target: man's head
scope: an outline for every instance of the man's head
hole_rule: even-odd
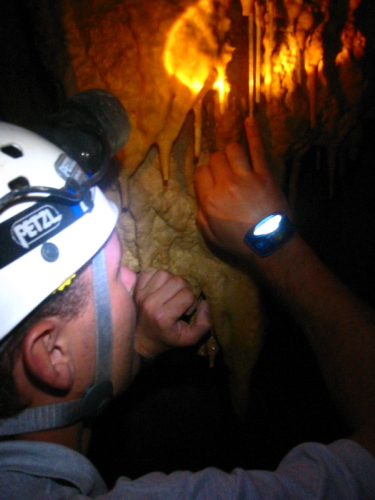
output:
[[[112,341],[111,331],[120,328],[116,321],[117,309],[112,323],[115,282],[114,275],[106,274],[112,265],[113,246],[118,247],[119,259],[121,254],[117,236],[113,233],[118,211],[90,181],[80,167],[60,149],[33,133],[9,124],[0,124],[0,217],[1,247],[0,270],[0,314],[2,321],[0,328],[0,346],[5,346],[4,360],[9,363],[13,351],[19,355],[13,356],[16,379],[25,383],[31,382],[29,395],[25,390],[23,397],[39,400],[40,406],[52,401],[33,390],[37,387],[48,390],[43,394],[56,395],[58,401],[64,401],[64,394],[80,396],[86,379],[92,378],[90,364],[95,366],[94,389],[82,405],[80,401],[67,407],[61,405],[57,408],[58,422],[45,423],[48,427],[79,418],[89,412],[108,392],[108,381],[111,377]],[[84,266],[79,275],[65,291],[52,294]],[[80,296],[75,305],[70,299],[76,292]],[[101,351],[95,363],[95,350]],[[26,425],[32,415],[26,415]],[[122,383],[115,380],[115,388]],[[134,322],[131,311],[130,325]],[[120,322],[123,329],[124,322],[122,317]],[[79,371],[78,365],[85,367]],[[22,358],[22,365],[17,361]]]
[[[0,409],[2,418],[10,416],[30,403],[42,405],[57,401],[73,400],[81,397],[86,388],[94,382],[96,342],[95,333],[95,310],[93,296],[92,267],[89,262],[63,291],[52,294],[24,321],[15,330],[9,338],[8,345],[0,357],[0,377],[3,383],[0,389],[1,398]],[[113,347],[112,380],[115,395],[124,390],[137,370],[138,358],[135,354],[133,343],[135,324],[135,308],[131,294],[136,278],[135,274],[121,265],[121,246],[115,230],[104,246],[111,308],[113,335]]]
[[[2,202],[0,209],[0,234],[1,238],[0,271],[0,315],[2,319],[0,327],[0,341],[47,297],[93,257],[106,241],[113,230],[117,219],[117,208],[109,203],[97,187],[87,190],[87,195],[77,203],[66,200],[64,196],[73,192],[71,179],[77,184],[77,189],[87,181],[87,176],[75,162],[56,146],[35,134],[19,127],[10,124],[0,123],[0,198]]]
[[[23,343],[27,334],[41,321],[49,317],[57,317],[66,322],[73,320],[79,316],[84,310],[88,303],[90,290],[82,272],[84,268],[77,273],[71,281],[69,286],[65,286],[61,291],[56,290],[53,294],[49,295],[37,308],[18,325],[14,329],[1,344],[0,359],[0,418],[9,418],[17,413],[28,405],[29,401],[19,393],[13,375],[16,361],[20,359]]]

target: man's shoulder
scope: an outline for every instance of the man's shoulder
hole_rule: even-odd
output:
[[[172,500],[176,498],[192,499],[225,498],[251,498],[252,500],[264,498],[284,498],[290,500],[303,498],[326,499],[375,499],[375,460],[366,450],[352,440],[341,440],[328,446],[317,443],[305,443],[294,448],[282,461],[276,471],[246,470],[238,468],[229,473],[213,468],[208,468],[199,472],[175,472],[168,475],[158,472],[148,474],[134,481],[121,477],[116,484],[113,498],[125,498],[133,500],[145,498],[149,500],[154,499]]]
[[[294,448],[282,461],[276,471],[277,477],[287,484],[291,484],[308,492],[321,492],[316,498],[346,498],[350,499],[375,498],[375,459],[367,450],[357,443],[349,439],[342,439],[327,445],[313,442],[300,445]]]
[[[97,495],[105,492],[106,488],[102,479],[94,466],[82,454],[63,446],[52,443],[25,441],[2,441],[0,445],[0,484],[3,498],[45,498],[41,495],[45,494],[46,498],[55,498],[53,491],[57,494],[56,498],[61,498],[62,489],[66,490],[62,498],[69,498],[65,494],[69,491],[89,496]],[[35,497],[29,491],[36,491]]]
[[[282,461],[276,471],[248,471],[236,468],[232,473],[226,473],[214,468],[209,468],[199,472],[176,472],[168,475],[158,472],[148,474],[134,481],[124,477],[119,479],[109,494],[109,498],[139,499],[143,498],[154,499],[195,498],[281,498],[296,499],[309,497],[319,499],[350,499],[375,498],[375,459],[370,453],[357,443],[351,440],[341,440],[327,446],[317,443],[305,443],[294,448]],[[13,498],[22,499],[36,498],[52,500],[77,496],[91,498],[106,492],[105,486],[95,468],[85,457],[67,448],[46,443],[9,442],[0,444],[0,486],[4,500]]]

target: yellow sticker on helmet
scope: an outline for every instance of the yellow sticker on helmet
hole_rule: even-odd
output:
[[[60,292],[62,292],[66,287],[70,286],[74,278],[78,275],[74,274],[69,278],[54,291],[53,293]]]

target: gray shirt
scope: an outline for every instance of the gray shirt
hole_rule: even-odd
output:
[[[50,500],[83,499],[94,498],[102,500],[131,499],[208,499],[289,499],[370,499],[375,499],[375,459],[361,446],[350,440],[341,440],[327,446],[316,443],[307,443],[297,446],[284,458],[275,472],[235,469],[230,475],[214,468],[209,468],[197,473],[185,472],[176,472],[168,475],[158,472],[148,474],[134,481],[124,477],[119,478],[114,488],[108,492],[100,475],[91,462],[79,453],[60,445],[38,442],[12,441],[0,443],[0,495],[2,500],[21,500],[25,499]]]

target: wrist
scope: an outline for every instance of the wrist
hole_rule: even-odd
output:
[[[165,344],[155,339],[150,339],[142,335],[141,339],[137,334],[134,343],[135,349],[139,356],[145,360],[153,360],[157,357],[164,352],[170,348]]]
[[[253,253],[253,261],[256,268],[265,281],[274,289],[279,290],[280,293],[285,295],[285,299],[289,294],[288,289],[299,289],[304,283],[308,283],[317,272],[318,260],[311,250],[302,238],[297,231],[293,237],[280,248],[269,256],[265,258]]]
[[[244,237],[244,241],[259,257],[267,257],[277,251],[295,235],[296,231],[294,225],[285,212],[275,212],[262,219],[254,226],[245,233]]]

